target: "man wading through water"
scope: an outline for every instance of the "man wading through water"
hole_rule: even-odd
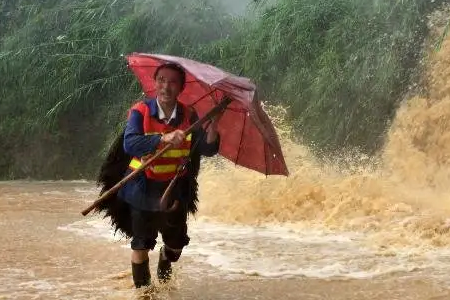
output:
[[[123,138],[123,152],[131,158],[125,176],[140,166],[142,162],[149,158],[158,150],[169,144],[174,145],[159,158],[155,159],[145,171],[138,174],[134,179],[127,181],[119,191],[116,197],[128,205],[130,227],[132,234],[131,247],[132,251],[131,258],[132,274],[134,283],[137,288],[151,284],[148,252],[154,249],[159,231],[164,244],[160,249],[157,276],[160,281],[164,282],[170,279],[172,271],[171,263],[176,262],[180,257],[183,247],[189,244],[189,238],[187,234],[187,214],[196,210],[197,177],[201,155],[210,157],[218,153],[219,145],[219,138],[216,127],[219,117],[214,118],[206,131],[202,128],[186,136],[183,132],[197,120],[198,116],[194,110],[183,105],[177,98],[185,86],[186,75],[183,69],[176,64],[168,63],[157,68],[154,74],[157,98],[153,99],[146,98],[133,106],[129,111],[127,123]],[[176,174],[179,167],[186,159],[190,159],[185,172],[176,180],[175,185],[170,195],[169,203],[178,200],[180,204],[175,211],[169,212],[160,211],[160,200],[165,190]]]

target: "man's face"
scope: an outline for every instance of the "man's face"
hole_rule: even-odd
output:
[[[176,102],[178,96],[182,90],[182,83],[180,74],[176,71],[171,69],[165,68],[161,68],[156,77],[156,89],[159,103],[171,104]]]

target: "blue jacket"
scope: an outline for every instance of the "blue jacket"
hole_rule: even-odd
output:
[[[159,201],[170,181],[162,182],[147,179],[144,172],[140,172],[136,177],[126,182],[118,192],[118,196],[135,208],[143,210],[154,211],[159,211]],[[160,141],[160,135],[144,135],[143,130],[143,115],[138,111],[132,109],[127,122],[124,137],[124,151],[128,154],[132,156],[140,157],[155,151]],[[218,153],[220,141],[219,136],[214,143],[208,144],[206,141],[207,134],[202,127],[192,133],[192,148],[197,144],[195,153],[202,156],[211,157]],[[144,102],[149,106],[151,117],[160,122],[164,122],[158,118],[158,107],[155,99],[145,99]],[[181,106],[177,106],[177,110],[176,117],[170,121],[170,125],[177,127],[182,123],[184,112]],[[177,187],[172,190],[172,197],[181,201],[185,201],[184,192]],[[193,113],[191,119],[191,124],[198,120],[198,115]],[[132,172],[128,170],[125,176]]]

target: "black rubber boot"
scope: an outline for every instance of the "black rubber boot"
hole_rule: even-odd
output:
[[[147,260],[140,264],[137,264],[132,262],[132,270],[133,280],[136,288],[139,288],[143,286],[149,286],[150,284],[150,275],[149,264],[149,260]]]
[[[160,248],[159,260],[158,263],[157,274],[158,278],[161,283],[165,283],[171,279],[172,271],[171,263],[167,257],[164,246]]]

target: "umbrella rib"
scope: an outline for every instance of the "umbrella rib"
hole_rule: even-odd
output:
[[[215,101],[213,100],[217,100],[216,97],[213,97],[212,94],[218,90],[216,88],[212,88],[212,86],[208,84],[203,83],[205,82],[199,81],[200,85],[204,87],[206,89],[211,91],[209,93],[205,95],[205,97],[210,96],[211,96],[211,99],[214,104]],[[203,96],[202,98],[204,98]]]
[[[201,100],[213,93],[215,90],[211,90],[211,91],[201,97],[191,104],[189,105],[192,106],[193,106]]]
[[[241,134],[239,142],[239,146],[238,151],[236,158],[235,164],[237,164],[237,160],[238,161],[242,146],[241,145],[243,137],[246,124],[247,114],[245,114],[244,121],[244,123],[242,127]]]

